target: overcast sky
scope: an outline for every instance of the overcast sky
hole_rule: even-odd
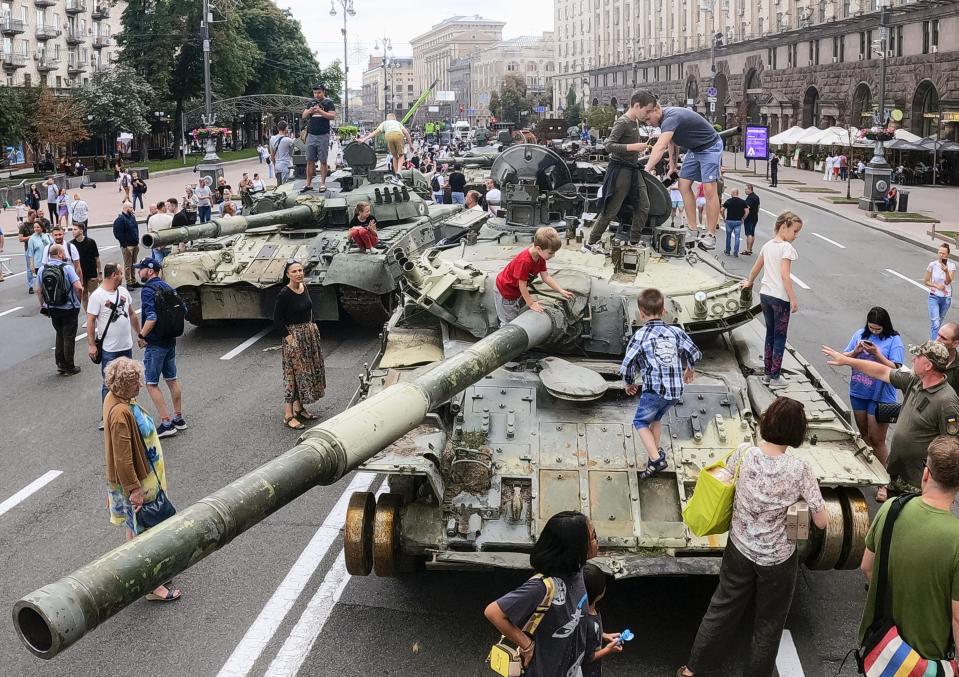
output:
[[[412,38],[425,32],[433,25],[450,16],[480,14],[483,18],[505,21],[504,38],[510,38],[525,35],[537,35],[553,29],[553,3],[548,0],[535,0],[523,2],[512,0],[487,0],[483,3],[457,2],[450,0],[353,0],[356,15],[348,18],[348,49],[350,68],[350,88],[360,88],[362,71],[367,63],[369,54],[378,54],[374,49],[375,41],[385,35],[392,40],[394,56],[407,57],[412,56],[409,42]],[[323,67],[343,57],[342,22],[342,7],[339,0],[335,0],[336,18],[329,15],[329,0],[274,0],[279,7],[290,9],[294,17],[300,21],[307,40]],[[467,10],[463,9],[464,5],[478,8]]]

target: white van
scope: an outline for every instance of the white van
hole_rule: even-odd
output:
[[[461,120],[455,122],[453,126],[453,134],[461,141],[465,142],[467,139],[470,132],[470,124],[466,121]]]

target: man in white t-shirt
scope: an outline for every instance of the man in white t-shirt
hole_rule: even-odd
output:
[[[49,262],[50,258],[49,254],[52,246],[59,245],[64,249],[66,262],[73,265],[75,271],[82,281],[82,274],[79,253],[75,245],[64,241],[64,232],[61,226],[57,225],[50,230],[54,241],[43,249],[41,265],[45,265]]]
[[[212,214],[212,208],[213,200],[209,177],[200,177],[197,187],[194,190],[194,196],[197,200],[198,222],[202,224],[210,221]]]
[[[132,357],[134,338],[140,331],[139,319],[133,307],[133,300],[128,290],[122,286],[123,278],[122,268],[117,263],[106,263],[103,268],[103,283],[90,295],[87,306],[87,327],[88,353],[92,358],[95,354],[97,337],[102,338],[101,353],[101,376],[111,361],[121,357]],[[107,389],[104,383],[101,388],[101,401],[106,397]],[[112,323],[107,326],[115,307],[117,311]]]
[[[85,236],[87,232],[89,214],[89,204],[76,192],[73,197],[72,210],[72,223],[82,227]]]
[[[491,215],[497,216],[496,215],[502,199],[500,190],[497,186],[495,180],[491,178],[487,178],[485,182],[486,188],[485,199],[487,208]]]
[[[147,219],[147,229],[151,232],[156,232],[167,229],[172,227],[174,210],[171,212],[167,201],[156,203],[155,212]],[[151,249],[153,258],[162,262],[163,258],[171,252],[171,247]]]

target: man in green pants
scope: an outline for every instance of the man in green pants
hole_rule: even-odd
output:
[[[624,203],[631,204],[633,209],[629,241],[634,244],[639,242],[640,234],[649,214],[649,199],[643,171],[637,164],[640,153],[646,150],[647,145],[640,140],[640,120],[637,113],[641,106],[635,94],[631,99],[629,109],[615,121],[606,145],[610,158],[597,209],[601,214],[593,225],[587,242],[583,248],[584,252],[602,254],[608,253],[600,243],[601,237],[608,227],[610,221],[616,218]]]

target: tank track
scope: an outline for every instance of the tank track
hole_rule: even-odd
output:
[[[380,328],[389,318],[395,306],[395,295],[390,293],[381,295],[372,293],[351,286],[340,286],[340,303],[346,313],[359,325],[372,328]]]

